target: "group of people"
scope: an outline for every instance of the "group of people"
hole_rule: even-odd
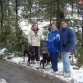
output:
[[[70,76],[71,74],[71,70],[69,58],[71,52],[75,52],[76,50],[75,44],[76,40],[74,31],[69,27],[66,21],[62,21],[61,24],[61,29],[59,32],[57,25],[54,23],[51,24],[51,30],[48,34],[46,38],[46,46],[48,50],[48,51],[50,54],[50,58],[52,66],[53,72],[56,73],[58,72],[58,57],[59,53],[61,53],[63,64],[63,75],[66,76]],[[33,47],[35,50],[36,60],[39,65],[40,57],[40,44],[42,39],[42,35],[41,31],[38,27],[38,24],[36,23],[35,22],[32,26],[30,32],[29,30],[28,38],[28,42],[32,48]]]

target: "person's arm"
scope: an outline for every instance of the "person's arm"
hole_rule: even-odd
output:
[[[53,39],[54,41],[55,46],[56,45],[60,44],[60,33],[56,34],[56,35]]]
[[[45,40],[46,38],[46,36],[42,34],[41,36],[41,40]]]
[[[70,30],[69,33],[69,51],[71,52],[75,52],[76,48],[75,47],[76,42],[76,38],[75,34],[73,30]]]
[[[46,38],[44,34],[40,31],[40,38],[41,40],[45,40],[45,38]]]

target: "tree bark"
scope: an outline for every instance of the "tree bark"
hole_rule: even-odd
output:
[[[60,5],[59,0],[57,0],[57,27],[60,31],[60,20],[61,22],[60,15],[60,10],[59,3]]]
[[[3,33],[3,15],[4,17],[3,12],[3,4],[2,0],[0,0],[1,8],[1,33]]]
[[[16,36],[18,36],[18,0],[16,0]]]
[[[29,21],[31,22],[31,18],[32,8],[32,0],[29,0],[30,4],[30,17]]]

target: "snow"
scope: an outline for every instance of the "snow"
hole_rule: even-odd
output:
[[[53,75],[59,78],[69,82],[70,83],[72,83],[69,81],[73,80],[74,82],[75,83],[83,83],[83,67],[81,67],[81,68],[76,70],[72,68],[76,67],[75,66],[71,66],[72,72],[71,77],[67,78],[63,77],[65,76],[59,75],[54,75],[52,72],[51,65],[46,66],[46,68],[44,69],[41,68],[37,69],[38,65],[36,64],[32,64],[31,67],[27,66],[27,57],[25,58],[26,62],[23,62],[23,57],[14,57],[8,60],[7,58],[5,58],[6,60],[20,65],[25,66],[29,68],[31,68],[35,70],[39,70],[37,71],[42,72],[45,74],[48,74]],[[22,19],[19,21],[19,25],[23,31],[25,35],[28,35],[28,32],[31,28],[32,24],[29,23],[28,20],[24,19]],[[46,21],[40,22],[39,20],[38,25],[39,29],[40,28],[43,33],[44,29],[43,27],[47,26],[48,24],[49,26],[49,20],[47,23]],[[62,71],[63,70],[63,66],[61,61],[60,63],[59,61],[58,66],[59,71]],[[0,50],[0,54],[3,54],[5,51],[6,50],[8,49],[4,48]],[[77,32],[77,27],[73,28],[75,29],[75,32]],[[76,59],[74,58],[75,63],[76,61]]]
[[[76,83],[83,83],[83,67],[82,67],[78,70],[73,70],[72,68],[72,76],[75,82]]]
[[[19,25],[23,31],[25,35],[28,35],[28,33],[32,26],[32,24],[28,22],[29,21],[25,19],[21,19],[19,22]],[[38,26],[42,33],[43,33],[44,29],[43,27],[44,27],[50,24],[50,22],[48,20],[47,22],[45,21],[41,22],[40,20],[38,23]]]
[[[30,67],[28,66],[27,65],[27,59],[29,58],[25,57],[25,62],[23,62],[23,57],[15,57],[7,61],[10,61],[14,63],[16,63],[20,65],[25,66],[29,68],[31,68],[38,71],[43,73],[46,74],[52,75],[58,77],[60,79],[67,81],[69,83],[71,83],[71,81],[74,81],[74,83],[83,83],[83,67],[82,67],[79,69],[74,69],[75,66],[71,66],[71,68],[72,72],[71,77],[66,77],[66,78],[62,75],[54,74],[52,73],[51,64],[45,67],[45,69],[40,68],[38,69],[37,70],[38,64],[37,63],[33,64],[32,63]],[[58,62],[58,67],[60,73],[63,69],[62,61],[60,62]]]
[[[0,83],[7,83],[5,79],[0,78]]]
[[[0,49],[0,55],[4,54],[4,52],[8,49],[4,48],[2,49]]]
[[[73,19],[77,19],[82,20],[82,19],[81,15],[78,16],[77,12],[77,8],[74,8],[73,10],[74,14],[72,16],[70,13],[72,12],[72,8],[70,4],[67,4],[66,7],[67,10],[66,11],[68,14],[67,13],[66,18],[70,19],[68,18]],[[74,3],[74,5],[75,5],[75,4]]]
[[[10,61],[18,64],[23,61],[23,59],[19,57],[15,57],[11,59],[10,60]]]
[[[46,68],[44,69],[41,68],[37,69],[37,66],[39,65],[35,64],[31,64],[31,67],[27,66],[27,60],[28,60],[26,56],[25,58],[25,62],[23,62],[24,58],[25,57],[13,57],[13,58],[8,60],[8,59],[6,60],[23,66],[25,66],[29,68],[31,68],[40,72],[44,72],[42,73],[47,74],[53,75],[59,78],[60,79],[67,81],[69,82],[67,83],[72,83],[69,81],[72,81],[73,79],[74,83],[83,83],[83,67],[81,67],[81,68],[76,70],[76,69],[73,68],[76,66],[71,66],[72,72],[71,77],[67,78],[66,78],[62,75],[54,75],[52,72],[51,65],[46,66]],[[31,24],[27,21],[29,20],[21,19],[19,23],[19,24],[25,35],[28,35],[28,32],[31,28],[32,24]],[[41,30],[43,33],[44,28],[42,28],[50,24],[48,23],[50,22],[44,22],[46,21],[42,22],[38,22],[38,26]],[[58,66],[59,71],[62,71],[63,70],[63,66],[61,61],[60,63],[59,61]],[[77,27],[75,27],[75,31],[77,32]],[[76,59],[74,58],[75,63],[76,61]]]
[[[31,24],[27,22],[29,21],[28,20],[22,19],[19,21],[19,25],[23,31],[25,35],[28,35],[28,33],[31,28]]]
[[[78,31],[81,35],[82,31],[82,28],[80,27],[79,26]]]
[[[81,67],[81,68],[76,70],[72,68],[76,66],[71,66],[72,72],[72,73],[71,77],[67,78],[63,77],[65,76],[59,75],[54,75],[52,72],[51,65],[46,66],[46,68],[45,69],[39,68],[39,70],[35,67],[39,66],[36,64],[32,64],[31,67],[27,66],[27,58],[25,58],[26,62],[23,62],[23,57],[14,57],[8,60],[7,58],[5,58],[6,60],[20,65],[25,66],[29,68],[31,68],[35,70],[37,70],[44,73],[44,74],[48,74],[56,76],[61,79],[68,81],[69,81],[69,83],[72,83],[70,81],[73,79],[74,81],[74,83],[83,83],[83,67]],[[29,23],[28,20],[24,19],[22,19],[19,21],[19,25],[23,31],[25,35],[28,35],[28,32],[31,28],[32,24]],[[43,33],[44,29],[43,27],[44,27],[50,24],[48,20],[48,22],[45,21],[41,22],[39,20],[38,25],[39,29],[40,28]],[[59,61],[58,66],[59,71],[62,71],[63,70],[63,66],[61,61],[60,63]],[[4,48],[0,50],[0,55],[4,53],[6,49],[7,50],[8,49]],[[74,28],[75,30],[76,33],[78,31],[77,28],[77,27]],[[74,58],[75,63],[76,61],[76,59]],[[12,57],[12,54],[11,55]]]

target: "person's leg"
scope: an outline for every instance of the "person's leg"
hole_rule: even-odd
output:
[[[39,67],[40,61],[40,47],[38,46],[33,46],[33,47],[35,50],[35,56],[37,67]]]
[[[62,52],[61,55],[62,55],[63,65],[63,69],[64,73],[71,73],[70,61],[69,60],[70,52]]]
[[[58,71],[57,65],[58,67],[57,63],[58,53],[53,53],[55,54],[51,53],[50,54],[50,58],[52,66],[53,71]]]
[[[28,63],[30,67],[30,62],[31,58],[30,60],[30,55],[28,55]]]
[[[65,52],[63,52],[61,53],[63,65],[63,73],[65,70],[65,56],[64,58]]]
[[[57,61],[58,57],[58,53],[54,53],[52,59],[53,69],[55,72],[58,71],[58,67],[57,63],[58,59]]]
[[[36,53],[35,57],[36,55],[36,61],[40,61],[40,48],[36,46],[35,49],[35,55]]]

